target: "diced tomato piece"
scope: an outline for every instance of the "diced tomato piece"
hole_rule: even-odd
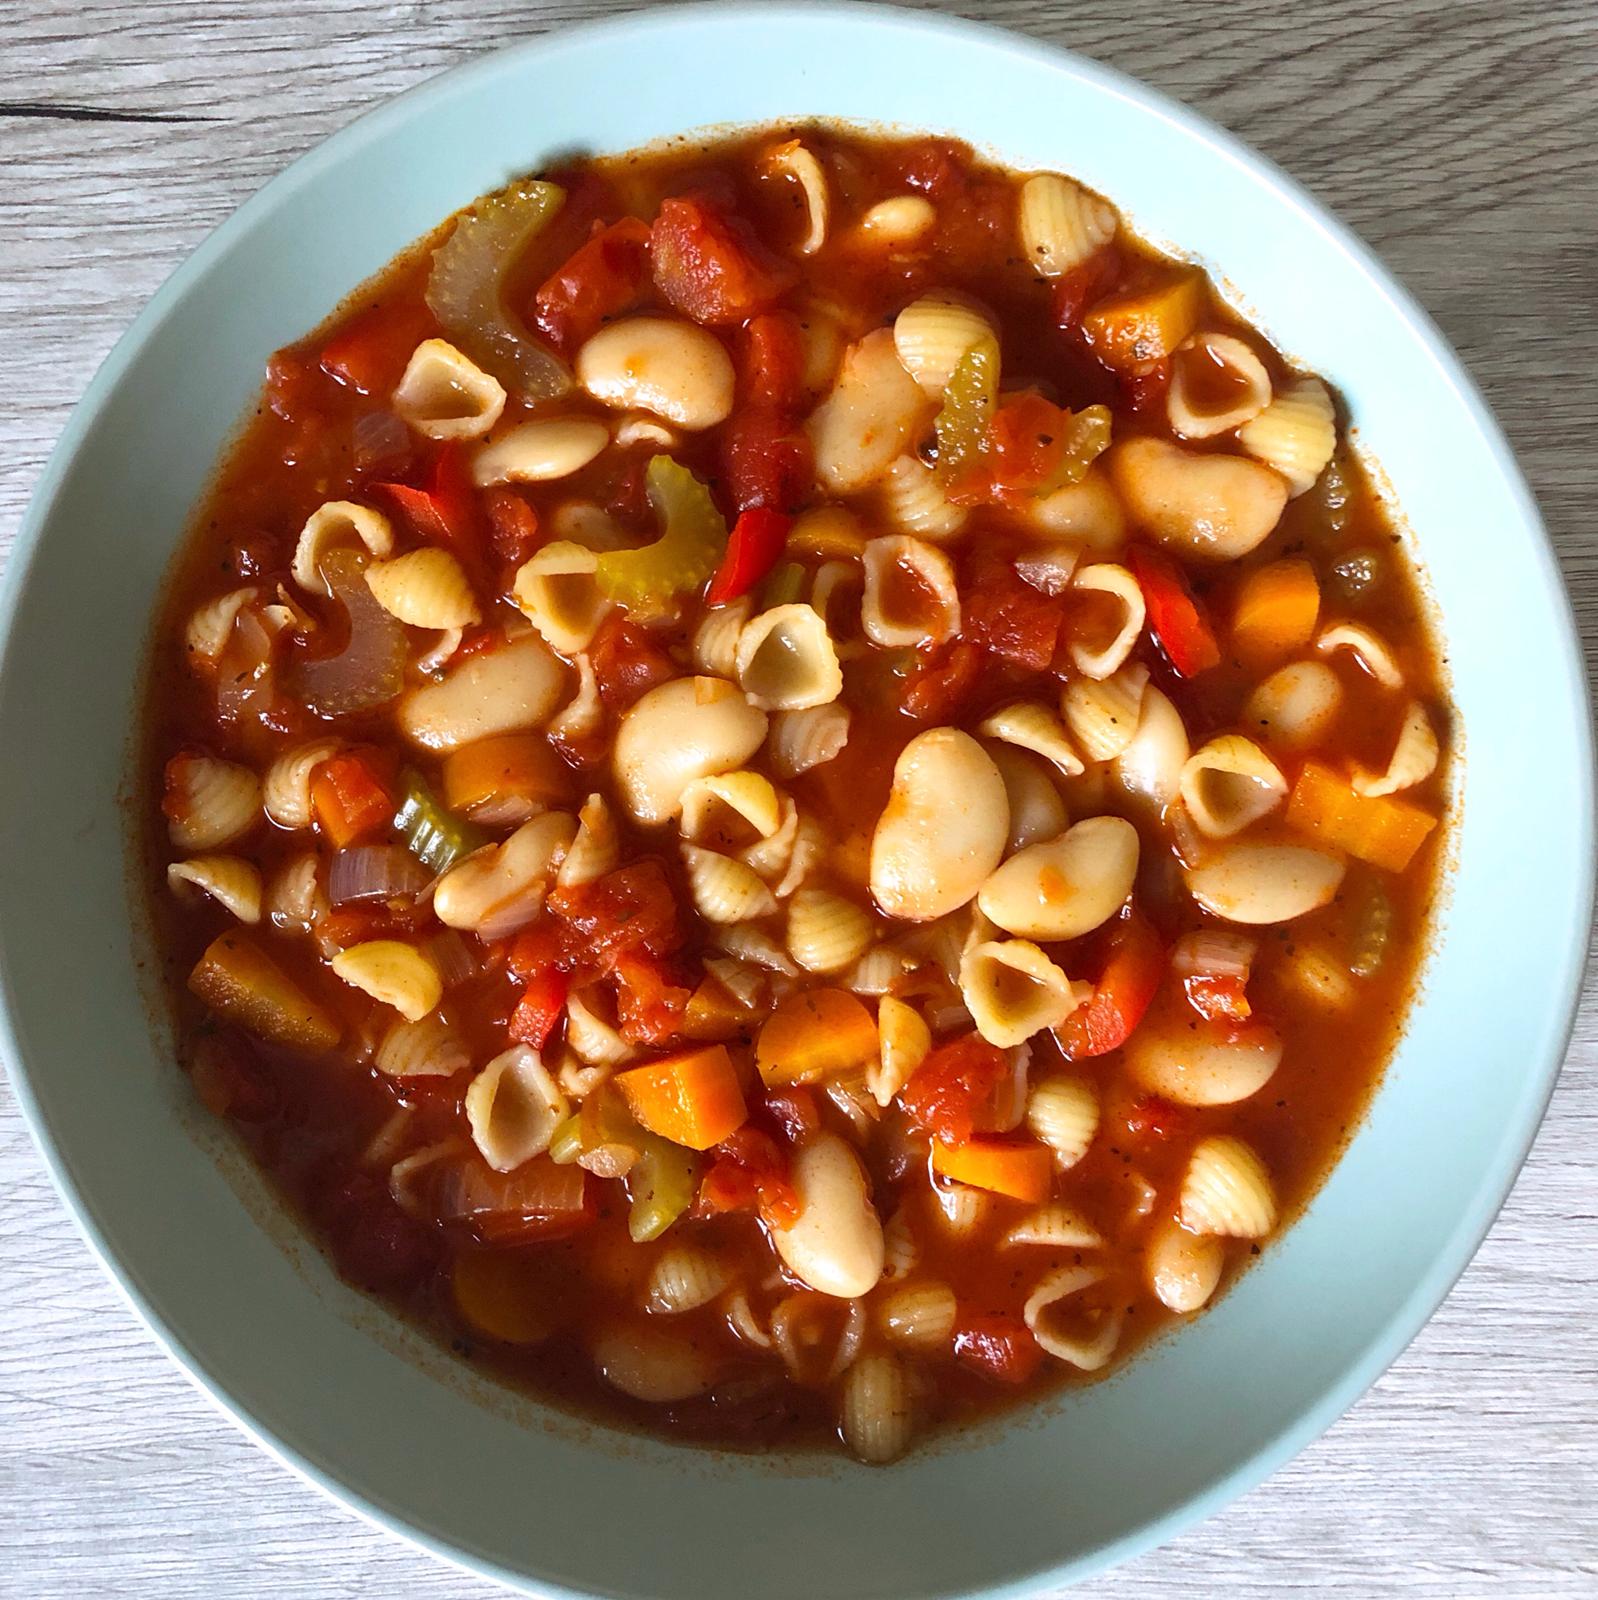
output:
[[[1055,1037],[1066,1059],[1072,1061],[1102,1055],[1125,1044],[1151,1005],[1166,970],[1167,952],[1156,931],[1135,908],[1127,908],[1103,937],[1103,957],[1093,996],[1055,1029]]]
[[[1122,261],[1119,252],[1112,246],[1106,246],[1087,260],[1054,280],[1050,292],[1050,309],[1054,324],[1066,333],[1079,330],[1084,310],[1113,288],[1121,275]]]
[[[745,327],[741,369],[748,398],[752,403],[787,410],[795,407],[800,403],[805,355],[804,335],[798,319],[791,312],[775,311],[752,317]]]
[[[721,461],[729,496],[740,513],[759,506],[792,513],[810,496],[813,484],[813,451],[807,433],[788,413],[768,405],[756,405],[735,414],[725,426],[721,446]]]
[[[191,1080],[201,1101],[212,1114],[250,1123],[267,1121],[280,1110],[281,1098],[275,1080],[241,1039],[226,1033],[208,1035],[197,1042],[189,1068]]]
[[[968,1314],[959,1319],[954,1336],[953,1345],[956,1358],[968,1368],[994,1381],[1014,1386],[1027,1382],[1041,1366],[1044,1352],[1022,1320],[998,1314]]]
[[[326,1228],[337,1269],[349,1281],[363,1289],[397,1291],[413,1289],[435,1268],[440,1245],[436,1234],[401,1211],[381,1178],[360,1172],[333,1189],[316,1208]]]
[[[664,200],[651,231],[650,250],[655,283],[665,297],[687,316],[703,324],[737,323],[771,306],[796,281],[797,271],[762,244],[747,223],[706,199],[687,197]]]
[[[1125,557],[1144,595],[1150,628],[1172,668],[1180,677],[1188,678],[1217,665],[1222,656],[1214,634],[1176,563],[1163,552],[1144,546],[1132,546]]]
[[[742,512],[731,531],[721,564],[708,585],[704,598],[706,605],[723,605],[749,592],[771,571],[784,549],[792,519],[783,513],[761,505]]]
[[[391,824],[397,807],[381,760],[363,751],[349,751],[334,755],[316,769],[310,782],[313,806],[322,831],[336,847],[343,848]]]
[[[1002,1051],[971,1032],[934,1049],[921,1063],[898,1099],[911,1121],[943,1142],[957,1145],[970,1141],[997,1088],[1010,1070]]]
[[[446,441],[434,457],[425,485],[419,488],[397,483],[374,484],[372,488],[383,491],[393,500],[417,536],[451,550],[462,563],[470,577],[476,578],[482,570],[483,538],[475,486],[472,482],[467,454],[456,441]]]
[[[907,187],[920,191],[935,200],[942,200],[962,191],[968,180],[969,174],[963,153],[949,141],[927,140],[914,148],[903,162],[902,177]]]
[[[588,339],[603,323],[636,304],[649,274],[650,227],[639,219],[628,217],[604,227],[575,251],[539,288],[534,299],[534,322],[562,352],[570,353]]]
[[[541,544],[538,518],[535,509],[517,492],[504,486],[496,486],[488,490],[486,497],[490,544],[495,555],[502,561],[519,565],[530,558]]]
[[[1191,1110],[1156,1095],[1147,1095],[1139,1098],[1133,1105],[1126,1119],[1129,1132],[1138,1138],[1163,1138],[1185,1134],[1191,1129],[1194,1118]]]
[[[648,857],[632,861],[590,883],[558,888],[549,896],[549,908],[571,926],[583,958],[603,970],[610,970],[620,955],[637,951],[660,959],[675,952],[683,940],[675,897],[661,861]]]
[[[798,1145],[820,1130],[820,1114],[814,1091],[802,1084],[778,1089],[769,1089],[750,1106],[751,1119],[772,1128],[788,1143]]]
[[[376,307],[344,323],[320,350],[319,368],[339,383],[365,396],[390,393],[398,384],[416,346],[425,336],[430,319],[420,306]]]
[[[1246,979],[1236,975],[1223,976],[1199,973],[1185,976],[1183,986],[1189,1003],[1205,1020],[1243,1022],[1250,1018],[1253,1010],[1246,993]]]
[[[510,1038],[539,1050],[545,1045],[565,1011],[570,984],[569,976],[553,967],[549,967],[528,981],[508,1023]]]
[[[679,668],[648,629],[614,611],[600,627],[590,644],[589,654],[601,698],[610,709],[620,711],[629,706],[651,688],[679,675]]]
[[[397,902],[386,905],[353,905],[336,908],[317,921],[315,931],[319,940],[341,949],[376,939],[409,938],[422,930],[433,918],[428,906],[401,907]]]
[[[266,393],[268,404],[273,413],[283,421],[320,420],[316,410],[333,392],[313,355],[301,348],[289,347],[275,352],[267,361]]]
[[[1163,406],[1170,385],[1171,369],[1169,358],[1162,358],[1140,363],[1119,375],[1127,401],[1133,410],[1140,413]]]
[[[1037,494],[1061,474],[1070,419],[1070,413],[1034,393],[1026,393],[999,405],[989,425],[986,454],[988,471],[1000,497],[1023,497]]]
[[[1022,668],[1034,672],[1045,672],[1053,661],[1065,615],[1065,601],[1060,597],[1046,595],[1028,585],[1008,562],[988,558],[974,565],[967,584],[962,585],[962,632],[965,637]]]
[[[619,1030],[624,1038],[632,1042],[659,1046],[670,1042],[678,1034],[693,989],[675,981],[675,974],[663,963],[646,955],[621,954],[613,964]]]
[[[906,680],[903,706],[907,714],[919,721],[943,723],[955,720],[965,707],[980,676],[984,660],[982,648],[963,638],[944,644],[925,654]]]
[[[517,981],[526,983],[553,969],[569,972],[572,964],[567,943],[568,930],[566,924],[552,917],[542,917],[515,935],[508,945],[495,946],[495,950],[504,950],[506,968]]]
[[[761,1130],[745,1125],[715,1148],[715,1158],[701,1182],[696,1210],[703,1214],[755,1209],[772,1226],[787,1227],[799,1218],[802,1208],[792,1185],[787,1155],[775,1140]]]

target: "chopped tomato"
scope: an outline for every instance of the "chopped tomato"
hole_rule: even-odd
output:
[[[562,352],[570,353],[588,339],[602,324],[636,304],[649,273],[650,227],[639,219],[628,217],[604,227],[573,253],[539,288],[534,299],[534,322]]]
[[[792,519],[784,513],[758,505],[742,512],[731,531],[721,565],[711,579],[704,596],[705,604],[713,606],[723,605],[747,593],[768,574],[784,550]]]
[[[924,193],[936,201],[946,199],[964,189],[969,176],[962,151],[947,141],[927,140],[914,148],[904,160],[902,176],[906,186]]]
[[[317,938],[325,944],[345,949],[355,944],[381,939],[408,939],[420,931],[431,920],[431,911],[427,906],[402,907],[396,901],[385,905],[353,905],[336,908],[318,919],[315,928]]]
[[[318,402],[330,394],[323,374],[314,356],[302,349],[284,348],[274,353],[267,361],[266,395],[269,407],[283,421],[320,420],[316,413]]]
[[[1188,678],[1219,664],[1222,655],[1212,630],[1177,564],[1163,552],[1144,546],[1132,546],[1126,559],[1144,595],[1150,629],[1172,668],[1180,677]]]
[[[489,541],[494,554],[502,561],[519,565],[531,557],[540,544],[539,522],[536,511],[520,494],[505,486],[495,486],[487,491],[486,502],[489,524]]]
[[[904,707],[907,714],[919,721],[943,723],[955,720],[965,707],[981,673],[984,657],[982,649],[967,639],[956,639],[925,654],[905,682]]]
[[[613,964],[619,1029],[623,1037],[632,1042],[653,1045],[664,1045],[678,1035],[693,988],[676,983],[673,973],[662,963],[645,955],[621,954]]]
[[[363,752],[353,751],[336,754],[315,770],[311,785],[312,804],[322,831],[335,846],[341,849],[392,823],[397,805],[385,774],[377,760]]]
[[[1139,1098],[1133,1105],[1126,1118],[1129,1133],[1140,1138],[1162,1138],[1186,1134],[1193,1122],[1193,1111],[1156,1095],[1147,1095]]]
[[[566,974],[553,967],[548,967],[528,981],[508,1023],[510,1039],[542,1050],[565,1011],[570,981]]]
[[[762,245],[747,223],[707,199],[688,197],[664,200],[651,231],[650,246],[654,281],[667,300],[692,319],[703,324],[736,323],[769,307],[796,281],[796,270]]]
[[[787,1227],[799,1218],[802,1208],[792,1185],[787,1155],[771,1136],[746,1124],[714,1148],[714,1160],[701,1182],[697,1208],[703,1214],[755,1209],[772,1226]]]
[[[1163,405],[1170,384],[1171,366],[1168,358],[1161,357],[1150,361],[1139,363],[1119,376],[1128,402],[1134,411],[1143,412]]]
[[[1122,265],[1119,253],[1112,245],[1098,251],[1086,261],[1054,280],[1049,294],[1052,320],[1062,331],[1071,332],[1079,329],[1083,313],[1092,302],[1109,292],[1120,277]]]
[[[567,930],[565,924],[551,917],[542,917],[521,931],[505,946],[494,946],[505,951],[505,966],[517,981],[526,983],[553,969],[569,972],[571,964],[566,942]]]
[[[425,486],[417,487],[396,483],[375,484],[372,488],[385,492],[398,507],[414,532],[426,541],[444,546],[455,554],[472,576],[481,570],[483,544],[477,500],[466,453],[456,442],[446,442],[434,457]]]
[[[784,512],[796,511],[810,493],[813,480],[813,453],[808,435],[787,412],[768,405],[755,405],[738,413],[725,425],[721,447],[721,461],[731,502],[741,512],[754,507],[765,507]]]
[[[1022,500],[1038,494],[1060,477],[1071,423],[1070,413],[1034,393],[1026,393],[1000,404],[989,424],[982,466],[986,492],[975,498],[987,498],[989,494],[1003,501]]]
[[[971,1139],[998,1086],[1010,1071],[1002,1051],[971,1032],[934,1049],[921,1063],[898,1099],[911,1121],[946,1144],[960,1145]]]
[[[652,687],[679,675],[679,669],[648,629],[614,611],[600,627],[590,644],[589,654],[602,700],[612,710],[624,710]]]
[[[988,559],[975,566],[964,589],[962,634],[967,638],[1020,667],[1033,672],[1045,672],[1053,661],[1065,613],[1064,599],[1044,594],[1027,584],[1007,561]]]
[[[415,348],[427,331],[428,318],[420,306],[377,307],[344,324],[320,352],[319,365],[322,371],[343,385],[363,395],[388,394],[397,386]]]
[[[324,1197],[317,1208],[323,1218],[337,1268],[348,1281],[363,1289],[401,1290],[416,1287],[432,1270],[438,1255],[438,1237],[399,1209],[384,1180],[367,1173],[357,1173]]]
[[[197,1094],[210,1113],[246,1122],[266,1121],[278,1113],[281,1099],[275,1080],[238,1037],[225,1034],[212,1034],[198,1042],[189,1066],[190,1076]]]
[[[791,312],[775,311],[752,317],[745,327],[741,369],[748,397],[752,403],[786,409],[795,408],[800,402],[805,355],[804,336],[797,318]]]
[[[1055,1029],[1055,1037],[1066,1060],[1074,1061],[1101,1055],[1124,1045],[1152,1003],[1166,970],[1167,953],[1156,931],[1136,909],[1128,908],[1103,937],[1103,961],[1092,997]]]
[[[1019,1319],[998,1314],[967,1314],[961,1318],[955,1330],[953,1344],[955,1356],[966,1367],[990,1379],[1009,1385],[1020,1385],[1029,1380],[1041,1365],[1044,1353],[1025,1324]]]
[[[773,1127],[789,1144],[800,1144],[820,1130],[820,1115],[814,1091],[802,1084],[778,1089],[768,1089],[750,1108],[751,1119]]]
[[[1189,1003],[1205,1020],[1243,1022],[1252,1015],[1252,1007],[1246,996],[1246,979],[1236,975],[1223,976],[1199,973],[1185,976],[1183,985]]]
[[[584,958],[605,971],[612,968],[620,956],[637,950],[658,958],[671,954],[683,943],[676,900],[660,860],[645,857],[629,863],[589,883],[556,889],[549,897],[550,909],[570,925]]]

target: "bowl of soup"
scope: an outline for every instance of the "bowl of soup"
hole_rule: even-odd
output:
[[[547,1592],[684,1593],[958,1594],[1070,1580],[1157,1538],[1258,1478],[1338,1414],[1410,1338],[1477,1245],[1527,1148],[1564,1049],[1590,907],[1591,808],[1586,709],[1566,605],[1536,514],[1492,422],[1434,331],[1365,253],[1277,173],[1196,119],[1100,68],[985,30],[882,12],[762,8],[630,18],[490,57],[373,113],[272,183],[179,271],[106,364],[54,458],[11,572],[0,705],[7,817],[40,846],[8,864],[0,920],[10,1064],[68,1202],[157,1335],[252,1433],[341,1498],[456,1561]],[[1519,749],[1571,803],[1531,825]]]

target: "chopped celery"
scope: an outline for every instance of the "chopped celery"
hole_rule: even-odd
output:
[[[442,873],[487,841],[475,827],[453,816],[437,801],[420,775],[408,768],[402,775],[403,796],[393,825],[414,856],[435,873]]]
[[[1000,360],[998,341],[986,335],[968,349],[956,365],[944,392],[943,403],[935,419],[938,453],[937,474],[945,484],[981,454],[997,403]]]
[[[656,455],[646,469],[646,488],[662,532],[655,542],[641,548],[605,552],[599,556],[595,577],[602,593],[629,609],[656,607],[678,594],[695,590],[715,571],[727,539],[726,525],[705,484],[669,456]]]
[[[699,1158],[692,1151],[640,1130],[641,1154],[626,1179],[630,1201],[629,1230],[632,1241],[640,1243],[658,1238],[685,1213],[695,1198],[700,1168]]]
[[[1064,454],[1059,468],[1049,481],[1039,490],[1039,494],[1047,494],[1079,482],[1096,459],[1109,446],[1111,439],[1111,412],[1104,405],[1091,405],[1071,415],[1064,440]]]
[[[796,562],[783,562],[774,569],[765,581],[761,591],[761,609],[768,610],[783,605],[797,603],[802,597],[806,575],[805,569]]]
[[[1393,931],[1394,914],[1391,900],[1381,885],[1372,885],[1359,912],[1353,932],[1353,948],[1348,967],[1357,977],[1368,978],[1379,970],[1385,960]]]
[[[556,1127],[547,1152],[551,1160],[558,1165],[570,1165],[576,1162],[583,1149],[581,1114],[572,1114]]]

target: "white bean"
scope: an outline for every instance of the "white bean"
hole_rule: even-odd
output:
[[[1214,560],[1235,560],[1255,549],[1277,525],[1287,500],[1287,484],[1279,474],[1253,460],[1228,454],[1191,452],[1152,437],[1130,439],[1112,448],[1107,458],[1111,478],[1133,521],[1182,555]]]
[[[761,746],[767,731],[766,713],[750,705],[737,686],[712,676],[675,679],[650,690],[622,716],[616,735],[612,762],[622,798],[636,819],[650,823],[670,822],[679,814],[684,790],[697,779],[737,769]]]
[[[1219,1283],[1225,1260],[1224,1246],[1218,1238],[1196,1234],[1184,1228],[1172,1217],[1155,1225],[1145,1247],[1144,1263],[1147,1280],[1157,1297],[1168,1309],[1179,1314],[1188,1314],[1198,1310],[1212,1297]]]
[[[479,448],[472,458],[473,479],[480,487],[506,482],[543,482],[568,477],[593,460],[605,447],[610,437],[604,424],[592,418],[570,417],[528,420]]]
[[[648,1403],[665,1404],[689,1399],[711,1387],[716,1372],[710,1355],[698,1342],[674,1332],[636,1323],[604,1329],[592,1340],[591,1355],[602,1378],[613,1387],[634,1398]]]
[[[807,425],[814,445],[816,476],[834,494],[855,493],[885,475],[898,457],[909,447],[916,424],[928,408],[927,398],[898,359],[891,330],[881,328],[868,335],[848,352],[833,390],[812,415]]]
[[[1195,899],[1213,914],[1244,925],[1266,925],[1290,921],[1330,902],[1339,887],[1344,871],[1342,860],[1312,848],[1294,845],[1237,843],[1215,851],[1187,873],[1188,886]]]
[[[687,321],[661,316],[638,316],[611,323],[587,341],[577,355],[575,370],[579,383],[592,396],[612,408],[649,411],[692,431],[703,430],[722,422],[733,409],[735,372],[723,344],[711,332]]]
[[[538,727],[553,711],[561,695],[563,672],[541,638],[530,635],[490,652],[472,656],[448,673],[442,681],[410,690],[399,703],[396,719],[412,742],[432,750],[450,751],[470,742],[498,734]]]
[[[791,1227],[772,1229],[773,1242],[783,1261],[806,1285],[820,1293],[851,1299],[864,1295],[881,1279],[886,1262],[883,1228],[869,1197],[864,1173],[855,1154],[840,1137],[823,1133],[804,1146],[793,1159],[792,1181],[803,1210]]]
[[[1153,1017],[1136,1030],[1127,1046],[1126,1063],[1131,1074],[1147,1091],[1182,1105],[1210,1106],[1234,1104],[1258,1093],[1275,1073],[1284,1052],[1281,1038],[1263,1023],[1252,1023],[1240,1029],[1183,1015]]]
[[[1131,891],[1139,857],[1139,836],[1132,824],[1115,815],[1084,819],[1055,839],[1032,845],[1016,854],[985,881],[978,896],[978,906],[993,923],[1019,937],[1054,941],[1076,938],[1099,926],[1118,910]]]

